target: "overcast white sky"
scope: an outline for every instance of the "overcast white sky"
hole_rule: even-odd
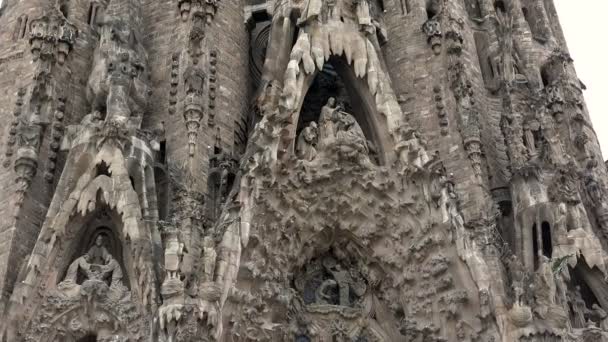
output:
[[[595,130],[599,138],[604,159],[608,159],[608,115],[607,111],[608,105],[608,49],[606,45],[608,29],[608,21],[605,16],[608,11],[608,0],[554,0],[566,38],[571,55],[574,61],[578,76],[587,87],[585,96]]]

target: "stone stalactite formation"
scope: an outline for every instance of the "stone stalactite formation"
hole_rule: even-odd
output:
[[[6,0],[0,6],[0,122],[0,151],[0,342],[192,342],[196,341],[395,342],[608,342],[608,173],[583,98],[584,84],[577,78],[552,0]]]

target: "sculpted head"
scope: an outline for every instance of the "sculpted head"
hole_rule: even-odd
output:
[[[95,246],[100,247],[102,247],[104,242],[103,236],[102,235],[98,235],[95,241]]]
[[[335,107],[336,103],[336,99],[334,97],[330,97],[327,102],[327,105],[331,107]]]

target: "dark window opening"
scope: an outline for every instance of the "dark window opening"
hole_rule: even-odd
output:
[[[101,175],[105,175],[106,176],[111,177],[111,173],[109,169],[109,167],[103,160],[101,163],[97,165],[96,170],[96,177]]]
[[[166,162],[166,141],[161,141],[160,144],[160,148],[158,154],[158,158],[160,163],[165,164]]]
[[[552,237],[550,224],[547,222],[543,222],[541,226],[541,230],[542,230],[541,234],[542,242],[543,246],[542,247],[543,255],[550,259],[552,256],[553,249],[552,242]]]
[[[512,208],[512,203],[509,201],[501,201],[499,204],[500,212],[501,210],[502,217],[510,217],[512,213],[513,209]]]
[[[584,301],[587,308],[590,309],[592,308],[594,304],[600,306],[599,301],[593,291],[589,285],[584,279],[583,272],[586,272],[590,270],[589,267],[583,259],[579,259],[579,263],[585,264],[583,265],[585,266],[577,265],[574,269],[570,268],[572,276],[571,286],[572,285],[571,291],[575,291],[579,290],[582,298]]]
[[[87,20],[90,26],[94,28],[96,23],[97,8],[98,10],[97,4],[93,3],[91,3],[89,8],[88,19],[89,20]]]
[[[527,23],[531,30],[532,30],[532,25],[533,27],[531,20],[529,10],[525,7],[523,7],[522,10],[522,12]]]
[[[68,5],[66,4],[62,4],[59,9],[60,9],[60,11],[67,20],[69,14],[68,11]]]
[[[89,335],[77,341],[80,342],[95,342],[97,341],[97,337],[94,335]]]
[[[546,87],[550,85],[552,81],[548,71],[543,67],[541,70],[541,79],[544,87]]]
[[[504,1],[500,0],[498,0],[494,2],[494,7],[497,12],[507,13],[506,12],[506,7]]]
[[[306,335],[299,335],[295,337],[295,342],[309,342],[312,340]]]
[[[169,183],[166,174],[164,170],[158,167],[154,168],[154,176],[156,184],[156,192],[158,212],[159,220],[166,221],[168,217],[169,211]]]
[[[23,38],[25,37],[28,30],[28,18],[26,15],[22,24],[21,38]]]
[[[533,251],[534,259],[534,269],[536,270],[538,269],[540,264],[539,261],[539,254],[538,235],[537,224],[535,223],[532,228]]]

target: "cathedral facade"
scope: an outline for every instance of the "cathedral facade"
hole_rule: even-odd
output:
[[[552,0],[3,0],[0,11],[0,342],[188,342],[192,341],[399,342],[608,342],[608,174],[583,97],[584,84],[577,78]]]

